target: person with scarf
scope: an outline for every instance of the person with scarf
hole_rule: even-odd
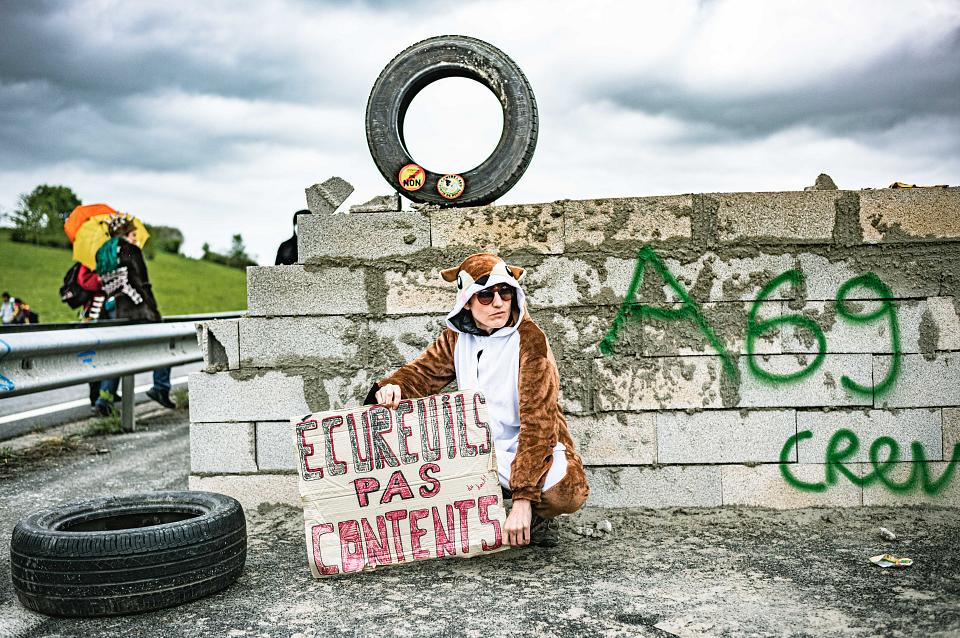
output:
[[[116,214],[108,221],[108,228],[111,238],[98,249],[96,256],[97,271],[105,294],[116,301],[110,318],[152,322],[159,322],[161,318],[152,290],[145,261],[137,240],[137,230],[132,217],[124,214]],[[164,407],[172,409],[177,406],[170,400],[170,367],[153,370],[153,387],[147,391],[147,396]],[[102,414],[110,414],[120,379],[109,379],[101,382],[100,395],[95,408]]]

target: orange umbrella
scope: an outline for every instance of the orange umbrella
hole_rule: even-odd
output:
[[[81,205],[75,208],[67,219],[64,225],[64,230],[71,242],[75,241],[77,233],[82,225],[93,216],[115,214],[118,212],[107,205],[102,203],[98,204]]]

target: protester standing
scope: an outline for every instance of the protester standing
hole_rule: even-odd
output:
[[[0,304],[0,319],[4,325],[13,323],[15,313],[16,299],[12,298],[8,291],[4,291],[2,294],[2,304]]]
[[[105,294],[115,298],[114,317],[120,319],[128,319],[151,322],[159,322],[161,318],[152,290],[145,261],[137,240],[137,230],[132,217],[124,214],[118,214],[111,217],[108,225],[111,238],[96,253],[97,270]],[[172,409],[176,407],[170,398],[170,367],[153,370],[153,386],[146,395],[163,406]],[[96,404],[97,410],[104,414],[111,413],[119,380],[110,379],[101,382],[99,399]]]

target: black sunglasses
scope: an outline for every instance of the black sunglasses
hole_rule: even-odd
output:
[[[484,305],[488,305],[493,302],[495,293],[499,294],[502,301],[511,301],[514,295],[514,288],[507,284],[500,284],[478,291],[475,295],[480,304]]]

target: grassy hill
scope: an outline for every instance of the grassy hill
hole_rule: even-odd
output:
[[[147,268],[160,311],[164,315],[187,314],[241,310],[246,309],[246,278],[243,270],[181,256],[158,252],[154,260],[147,260]],[[76,320],[77,313],[59,300],[59,291],[64,275],[73,262],[71,251],[66,249],[11,242],[9,229],[0,229],[0,292],[7,291],[15,297],[24,299],[38,315],[42,323],[65,322]]]

